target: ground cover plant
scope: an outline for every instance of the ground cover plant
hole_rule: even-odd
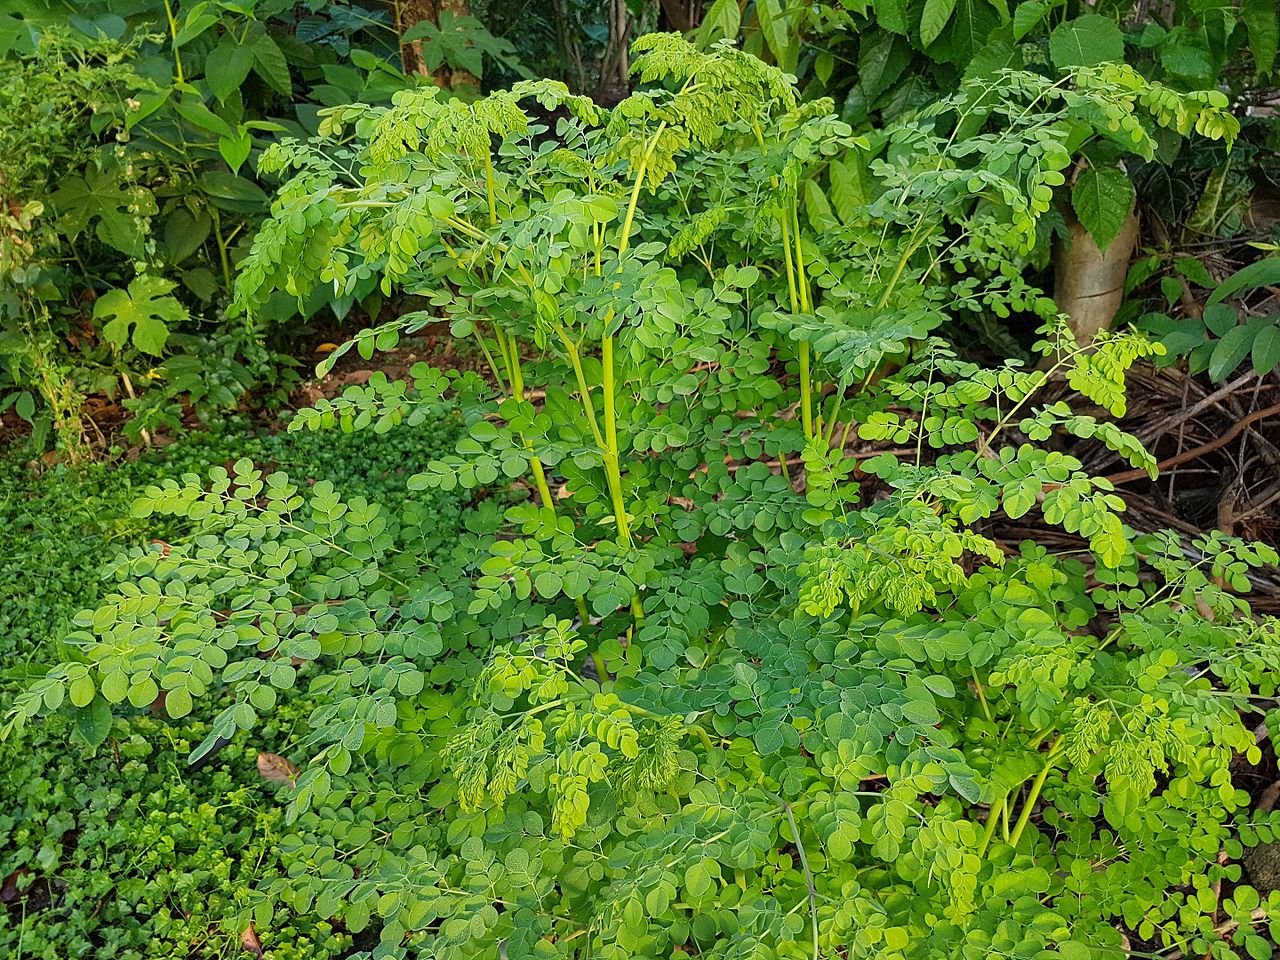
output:
[[[256,755],[292,752],[311,708],[302,690],[284,695],[275,716],[249,741],[226,745],[193,769],[187,762],[189,751],[208,734],[209,717],[189,716],[176,723],[145,708],[113,723],[101,748],[88,748],[71,717],[47,717],[29,737],[0,744],[0,952],[16,958],[233,956],[242,950],[245,927],[229,924],[253,886],[284,874],[278,843],[284,810],[275,795],[287,786],[263,778]],[[5,659],[0,685],[7,697],[60,658],[61,642],[76,611],[99,600],[102,564],[116,553],[152,540],[181,543],[190,531],[182,520],[161,524],[131,515],[133,500],[148,485],[244,457],[294,472],[301,480],[333,482],[346,496],[376,499],[394,516],[405,508],[404,461],[446,452],[457,433],[446,415],[420,426],[378,438],[275,433],[238,416],[133,460],[95,463],[73,471],[9,453],[0,464],[0,625]],[[252,933],[270,960],[334,957],[352,951],[352,936],[328,917],[304,912]],[[414,543],[416,551],[446,550],[463,519],[457,498],[444,495],[414,504],[411,511],[429,510],[435,525],[431,540]]]
[[[1021,269],[1076,147],[1089,139],[1153,153],[1157,129],[1229,138],[1234,131],[1219,96],[1173,90],[1121,65],[1075,66],[1056,77],[1012,71],[972,84],[862,142],[820,100],[801,104],[786,74],[724,44],[705,51],[660,33],[633,47],[641,89],[609,112],[553,83],[523,83],[468,105],[426,89],[396,94],[391,105],[327,111],[318,141],[284,141],[261,164],[290,175],[237,278],[237,306],[251,316],[282,289],[297,297],[374,282],[431,304],[364,333],[349,346],[368,357],[441,315],[486,358],[488,377],[416,366],[406,381],[376,377],[296,417],[292,429],[390,433],[432,421],[444,396],[458,404],[467,431],[452,454],[415,464],[414,493],[516,487],[517,503],[483,500],[454,548],[430,552],[431,512],[408,505],[403,516],[246,461],[149,487],[134,515],[193,527],[185,542],[137,548],[114,567],[116,585],[65,640],[75,654],[30,686],[7,714],[12,736],[46,713],[72,712],[89,743],[106,737],[114,714],[158,702],[174,720],[210,703],[219,709],[192,760],[268,726],[301,683],[313,708],[298,746],[280,850],[287,872],[257,885],[235,921],[266,927],[311,912],[377,940],[372,957],[941,957],[1268,956],[1277,896],[1243,882],[1240,850],[1275,831],[1232,778],[1261,755],[1255,731],[1276,694],[1280,629],[1247,605],[1250,569],[1277,562],[1274,550],[1221,535],[1136,534],[1111,483],[1054,447],[1060,436],[1091,438],[1152,473],[1153,457],[1108,419],[1124,412],[1126,370],[1163,349],[1136,334],[1104,331],[1085,347]],[[977,366],[935,335],[948,319],[972,309],[1037,317],[1039,365]],[[881,149],[866,197],[829,197],[849,215],[829,223],[802,199],[826,164]],[[1009,556],[988,535],[991,520],[1034,514],[1078,539],[1062,553],[1027,544]],[[1047,401],[1043,388],[1062,380],[1076,399]],[[853,435],[882,449],[865,458],[847,449]]]

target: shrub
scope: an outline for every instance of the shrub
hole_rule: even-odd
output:
[[[387,14],[346,6],[323,12],[292,4],[190,3],[175,12],[167,2],[125,4],[127,20],[109,4],[29,5],[22,20],[0,13],[0,147],[7,161],[0,179],[0,410],[10,407],[31,424],[38,451],[51,436],[71,461],[86,459],[92,437],[80,411],[87,395],[106,395],[128,411],[127,432],[135,439],[181,423],[188,403],[205,419],[254,388],[278,389],[290,380],[291,360],[281,352],[279,321],[295,314],[291,306],[250,325],[226,320],[235,269],[268,205],[253,169],[269,135],[312,132],[317,107],[359,98],[377,102],[414,83],[386,60],[397,50]],[[353,304],[319,297],[307,307],[308,316],[326,306],[342,317]]]
[[[1084,408],[1123,412],[1125,370],[1159,349],[1133,334],[1104,334],[1085,350],[1009,264],[1031,241],[1073,139],[1086,134],[1141,144],[1149,123],[1227,131],[1209,98],[1172,93],[1121,67],[1076,70],[1060,81],[1009,73],[995,89],[975,84],[890,132],[885,192],[856,207],[846,227],[803,220],[797,198],[810,170],[857,146],[824,104],[799,105],[784,74],[726,46],[702,54],[674,36],[639,40],[635,69],[649,86],[606,114],[554,84],[523,84],[467,107],[415,91],[386,109],[342,108],[327,115],[328,143],[285,145],[264,162],[294,171],[240,276],[239,301],[250,311],[277,289],[344,288],[373,276],[430,299],[487,358],[491,380],[418,366],[409,381],[372,380],[296,419],[295,428],[391,429],[432,418],[445,392],[460,402],[467,429],[454,454],[423,465],[410,489],[484,489],[519,479],[533,499],[477,512],[456,548],[426,565],[414,542],[433,531],[429,514],[398,521],[367,502],[242,465],[149,488],[137,512],[185,518],[198,533],[166,550],[138,550],[117,566],[118,586],[67,638],[79,655],[30,687],[10,712],[10,728],[71,703],[93,742],[119,705],[163,702],[175,718],[217,690],[233,695],[192,757],[260,723],[304,676],[317,705],[287,814],[289,875],[261,885],[247,914],[263,926],[282,911],[314,911],[380,937],[374,956],[817,957],[1104,957],[1130,937],[1222,958],[1268,950],[1258,931],[1277,906],[1240,882],[1239,845],[1274,829],[1266,816],[1236,829],[1249,798],[1232,784],[1232,759],[1261,753],[1243,715],[1275,693],[1280,643],[1276,623],[1248,615],[1249,568],[1277,561],[1273,551],[1216,535],[1194,541],[1134,533],[1112,486],[1051,445],[1055,434],[1089,437],[1154,470],[1139,442]],[[1040,367],[978,368],[929,332],[970,302],[1043,315]],[[1080,537],[1077,550],[1003,549],[990,523],[1031,513]],[[366,356],[429,319],[410,314],[356,338]],[[554,139],[521,109],[527,96],[559,112]],[[1082,400],[1043,402],[1039,390],[1064,377]],[[854,433],[886,448],[867,458],[848,450]],[[1076,121],[1036,112],[1057,98]]]

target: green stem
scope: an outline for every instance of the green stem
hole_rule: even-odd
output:
[[[607,480],[620,538],[626,536],[626,545],[630,544],[629,526],[626,517],[617,447],[616,424],[610,431],[611,442],[606,441],[600,430],[578,347],[558,323],[554,328],[561,339],[570,358],[579,387],[583,409],[605,463]],[[609,345],[608,384],[606,388],[606,410],[609,417],[613,417],[612,366],[612,338],[605,338]],[[638,596],[633,594],[631,606],[637,625],[642,625],[644,620],[643,609]]]
[[[529,457],[530,466],[534,475],[536,485],[543,507],[555,513],[554,502],[547,482],[545,473],[541,460],[532,453],[533,447],[531,440],[522,433],[522,440]],[[520,403],[525,401],[523,376],[520,365],[518,347],[514,334],[509,336],[508,349],[504,352],[509,358],[508,363],[513,395]],[[498,329],[497,334],[501,342],[502,332]]]
[[[989,449],[996,436],[1011,422],[1013,417],[1031,400],[1041,386],[1050,381],[1056,372],[1067,364],[1083,351],[1075,350],[1055,362],[1048,370],[1044,371],[1037,382],[1036,386],[1029,390],[995,425],[990,433],[982,440],[977,449],[977,454],[980,458]]]
[[[507,392],[506,382],[488,347],[477,320],[472,326],[474,335],[478,343],[499,388],[503,393]]]
[[[496,206],[494,172],[490,153],[486,150],[484,155],[486,180],[486,188],[490,225],[496,225],[498,221],[496,210]]]
[[[220,217],[216,209],[209,207],[212,216],[214,236],[218,251],[220,265],[223,275],[225,289],[230,296],[234,291],[234,281],[230,264],[227,243],[221,231]]]
[[[978,857],[982,857],[990,843],[1000,818],[1001,809],[1005,807],[1007,795],[1002,795],[990,806],[985,824],[985,830],[977,852]]]
[[[177,26],[170,0],[164,0],[164,7],[170,32],[176,71],[176,82],[180,85],[186,83],[180,53],[176,44],[177,34]]]
[[[629,550],[632,544],[623,495],[616,424],[616,394],[612,335],[606,332],[601,338],[601,360],[603,372],[604,412],[604,460],[618,532],[619,544]],[[648,165],[659,139],[667,124],[664,120],[649,141],[636,172],[635,179],[618,241],[619,260],[627,249],[640,195]],[[631,606],[636,626],[642,626],[644,622],[643,608],[638,593],[632,596]],[[606,331],[615,313],[611,310],[605,320]]]
[[[813,309],[811,295],[805,267],[801,230],[798,211],[798,203],[792,197],[791,206],[791,212],[793,223],[795,251],[795,264],[800,305],[803,312],[811,313]]]
[[[595,667],[601,684],[605,683],[609,679],[609,675],[606,664],[602,656],[598,652],[593,652],[590,656]],[[585,605],[582,605],[582,609],[585,609]]]
[[[980,702],[984,716],[989,723],[994,723],[993,717],[986,699],[983,686],[980,681],[976,673],[976,669],[971,668],[971,674],[976,692]]]
[[[790,206],[795,254],[795,280],[800,311],[804,313],[812,313],[812,308],[805,269],[797,204],[793,200]],[[799,359],[801,383],[801,401],[802,423],[806,440],[811,440],[814,436],[812,404],[812,388],[810,368],[810,357],[811,349],[808,341],[801,341],[799,349]]]
[[[1023,805],[1017,822],[1014,827],[1008,841],[1010,845],[1016,848],[1040,794],[1049,773],[1056,764],[1061,752],[1061,738],[1058,738],[1050,748],[1044,765],[1034,781]]]
[[[490,238],[484,232],[467,221],[455,216],[450,216],[444,219],[448,223],[461,233],[471,237],[473,239],[487,242]],[[500,244],[500,249],[504,248]]]
[[[804,435],[807,441],[813,439],[814,435],[810,374],[810,344],[806,341],[801,341],[799,351],[799,367],[801,382],[801,402],[802,424]]]
[[[819,960],[819,929],[817,911],[817,896],[816,889],[791,805],[783,800],[782,805],[788,819],[806,883],[811,922],[813,960]]]
[[[619,544],[629,551],[633,545],[624,501],[616,425],[615,391],[613,355],[613,338],[607,335],[602,338],[602,366],[604,373],[604,435],[605,442],[604,461],[618,533]],[[644,612],[638,593],[632,595],[631,608],[636,626],[641,627],[644,622]]]
[[[643,154],[637,171],[625,217],[620,232],[618,247],[619,258],[625,252],[629,245],[629,238],[638,204],[639,195],[643,185],[644,177],[647,171],[648,165],[660,137],[667,125],[667,121],[662,121],[650,141]]]
[[[833,407],[830,416],[830,422],[829,429],[826,436],[826,445],[829,449],[835,432],[839,424],[838,419],[844,397],[843,391],[837,383]]]
[[[563,344],[571,362],[579,388],[583,408],[597,445],[603,452],[607,446],[601,433],[583,368],[580,352],[576,344],[559,323],[553,328]]]
[[[919,246],[922,241],[910,243],[899,261],[887,287],[878,302],[877,307],[881,309],[885,307],[901,276],[910,258]]]

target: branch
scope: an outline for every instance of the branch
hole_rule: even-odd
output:
[[[1280,414],[1280,403],[1270,407],[1256,411],[1240,420],[1220,437],[1178,455],[1159,462],[1157,468],[1162,470],[1195,460],[1226,445],[1252,424],[1263,419]],[[1122,483],[1138,479],[1150,477],[1146,469],[1134,469],[1109,475],[1104,478],[1113,483]]]

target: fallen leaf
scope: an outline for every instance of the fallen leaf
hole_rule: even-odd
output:
[[[332,352],[338,348],[337,344],[329,342],[325,342],[318,345],[316,348],[315,352],[319,354],[326,354]]]
[[[22,877],[30,873],[29,869],[20,867],[6,877],[0,887],[0,903],[15,903],[22,895],[19,889],[19,883]]]
[[[257,766],[259,774],[266,780],[273,782],[294,784],[299,774],[299,767],[288,759],[277,754],[266,752],[260,752],[257,757]]]
[[[255,931],[253,923],[251,922],[242,932],[240,937],[242,949],[259,958],[264,957],[264,952],[259,939]],[[270,754],[261,754],[260,756],[275,756]]]

